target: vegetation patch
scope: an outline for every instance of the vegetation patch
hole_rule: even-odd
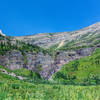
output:
[[[65,84],[71,84],[76,85],[74,84],[79,85],[95,85],[100,84],[100,49],[97,49],[92,55],[88,57],[82,58],[81,59],[70,62],[69,63],[64,65],[62,69],[58,72],[54,74],[53,79],[58,82]]]

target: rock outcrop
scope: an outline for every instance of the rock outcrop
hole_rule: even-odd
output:
[[[12,72],[8,72],[8,71],[4,69],[0,69],[0,72],[8,75],[14,77],[19,78],[17,79],[21,80],[28,79],[26,77],[18,76],[14,73]]]
[[[61,66],[69,62],[70,61],[81,58],[82,57],[88,56],[92,54],[91,53],[96,49],[92,48],[84,48],[86,49],[82,49],[74,51],[71,50],[71,51],[58,52],[55,58],[52,58],[50,55],[46,54],[46,55],[41,52],[37,53],[33,53],[31,52],[27,53],[24,55],[22,55],[20,51],[14,50],[11,52],[7,52],[5,56],[1,56],[0,54],[0,65],[6,66],[8,68],[13,70],[16,69],[22,68],[26,68],[30,70],[36,71],[36,72],[40,73],[41,76],[46,79],[49,79],[52,75],[53,74],[59,70],[61,69],[59,68],[63,67]]]

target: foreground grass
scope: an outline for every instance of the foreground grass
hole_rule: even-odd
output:
[[[37,84],[33,82],[33,83],[28,82],[20,80],[18,80],[18,79],[7,75],[2,73],[0,73],[0,100],[100,100],[100,85],[94,86],[80,86],[70,85],[66,85],[58,84],[60,85],[52,84],[42,84],[37,83]]]
[[[78,86],[62,85],[49,85],[39,84],[23,83],[0,83],[0,100],[100,100],[100,86]]]

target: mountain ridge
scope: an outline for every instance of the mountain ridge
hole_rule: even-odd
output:
[[[10,36],[13,37],[19,37],[28,36],[32,36],[42,34],[47,34],[51,33],[51,34],[56,33],[60,34],[58,33],[70,32],[82,30],[86,28],[87,28],[100,25],[100,22],[96,22],[96,23],[89,25],[83,28],[71,31],[58,32],[50,32],[38,33],[30,35],[26,35],[18,36]]]
[[[14,41],[15,40],[23,41],[27,43],[29,43],[33,45],[34,45],[34,44],[44,48],[48,48],[56,44],[61,42],[62,41],[66,41],[70,42],[70,41],[78,39],[76,38],[86,34],[89,35],[93,35],[93,33],[96,33],[94,32],[98,33],[96,31],[100,31],[100,22],[97,23],[92,25],[88,27],[84,28],[80,30],[68,32],[64,32],[52,33],[42,33],[34,35],[28,36],[15,37],[14,36],[12,40]],[[92,34],[88,34],[89,33],[90,33]]]

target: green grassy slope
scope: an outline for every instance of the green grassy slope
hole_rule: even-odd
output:
[[[93,85],[100,84],[100,49],[98,48],[91,56],[79,59],[80,60],[76,60],[64,65],[60,71],[54,74],[53,79],[58,82],[60,82],[66,84],[74,84],[89,85]]]
[[[19,80],[15,78],[5,74],[2,74],[0,71],[0,100],[99,100],[100,98],[100,86],[79,86],[63,85],[47,84],[43,84],[39,83],[41,84],[32,83],[25,81]]]

